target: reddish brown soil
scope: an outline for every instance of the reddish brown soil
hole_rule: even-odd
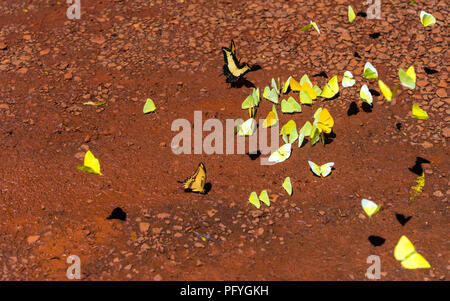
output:
[[[347,5],[351,3],[357,13],[368,9],[359,1],[259,1],[245,5],[240,1],[178,1],[144,0],[104,1],[82,0],[81,20],[67,20],[65,1],[7,1],[0,4],[0,280],[66,280],[67,256],[74,254],[81,258],[83,280],[364,280],[369,254],[381,257],[382,280],[447,280],[449,265],[448,217],[449,179],[449,155],[448,40],[448,1],[428,1],[410,6],[407,1],[382,1],[382,21],[358,17],[352,25],[347,22]],[[332,101],[320,100],[297,115],[279,114],[282,124],[293,118],[300,127],[319,106],[327,107],[334,118],[336,138],[331,144],[299,147],[295,143],[291,157],[285,162],[272,166],[262,166],[245,155],[174,155],[169,147],[174,134],[170,129],[173,120],[184,117],[192,122],[194,110],[201,110],[204,118],[246,118],[247,112],[239,107],[251,88],[230,88],[221,74],[223,59],[220,47],[229,45],[231,39],[235,39],[242,61],[260,65],[262,69],[248,74],[247,79],[262,90],[272,78],[309,75],[312,81],[322,87],[328,79],[311,76],[325,70],[329,77],[336,74],[341,78],[345,70],[351,70],[358,82],[354,87],[341,90],[340,96]],[[361,78],[365,61],[371,61],[385,83],[393,88],[399,69],[415,65],[418,81],[415,90],[402,89],[394,101],[386,103],[381,95],[374,98],[373,112],[347,116],[350,102],[357,101],[362,81],[378,91],[377,81]],[[407,235],[433,268],[422,270],[405,270],[393,256],[393,249],[401,235]],[[177,182],[191,174],[200,161],[204,162],[212,189],[207,195],[185,193]],[[424,164],[426,182],[424,191],[413,204],[408,203],[409,189],[417,176],[409,171],[418,156],[431,160],[431,164]],[[88,148],[100,159],[103,176],[90,175],[76,169]],[[273,205],[257,211],[247,200],[251,192],[268,189]],[[308,168],[308,159],[318,163],[335,161],[335,170],[326,178],[316,178]],[[369,198],[382,205],[382,210],[369,220],[360,207],[361,198]],[[428,110],[431,119],[423,121],[410,118],[413,102]],[[418,18],[421,8],[433,14],[439,22],[424,29]],[[127,212],[127,221],[105,220],[116,206]],[[157,113],[143,115],[142,106],[149,96],[156,102]],[[289,197],[281,186],[286,175],[291,177],[294,193]],[[311,20],[317,22],[322,33],[299,31]],[[373,247],[368,240],[369,235],[383,236],[387,241],[381,246]],[[409,214],[412,218],[403,228],[395,218],[395,213]],[[257,117],[264,118],[272,105],[263,99]],[[81,105],[87,100],[108,102],[103,107]],[[435,69],[438,73],[427,75],[423,67]],[[368,36],[375,32],[382,33],[377,40]],[[394,127],[399,121],[406,136]],[[200,236],[210,234],[212,239],[204,242]],[[362,59],[353,56],[356,50]]]

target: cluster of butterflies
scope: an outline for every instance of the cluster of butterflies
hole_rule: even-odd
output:
[[[333,76],[325,85],[323,89],[313,84],[305,73],[299,82],[291,76],[281,86],[279,77],[277,83],[273,78],[270,86],[266,86],[263,91],[263,98],[273,103],[272,107],[261,127],[266,128],[276,125],[279,121],[276,107],[282,94],[287,94],[291,91],[299,93],[299,104],[292,95],[287,99],[282,99],[280,104],[282,113],[290,114],[302,112],[301,104],[310,105],[319,97],[327,99],[332,99],[338,95],[339,91],[338,75]],[[298,146],[302,148],[305,137],[310,137],[312,146],[320,140],[324,145],[326,135],[330,134],[334,125],[334,121],[328,110],[320,107],[315,111],[313,124],[307,121],[298,132],[295,121],[290,120],[281,128],[280,135],[286,143],[270,155],[268,162],[279,163],[284,161],[290,157],[293,143],[298,139]],[[238,82],[249,72],[257,69],[237,59],[235,42],[232,40],[229,48],[222,47],[224,58],[223,72],[227,82],[232,84]],[[406,236],[402,236],[396,246],[394,252],[394,256],[406,269],[429,268],[430,266],[423,256],[416,252],[414,246]],[[255,132],[257,124],[255,119],[256,109],[260,102],[260,92],[258,87],[245,99],[241,106],[242,109],[248,109],[250,118],[244,122],[241,118],[236,120],[235,133],[241,136],[250,136]],[[378,85],[385,99],[389,102],[395,97],[400,84],[409,89],[415,89],[416,79],[415,68],[411,66],[405,71],[400,68],[398,74],[400,82],[392,91],[382,80],[378,80]],[[200,163],[192,176],[181,182],[183,187],[186,192],[206,193],[206,169],[203,163]],[[85,154],[83,165],[76,166],[79,170],[93,174],[102,175],[99,160],[88,150]],[[307,161],[313,173],[319,177],[327,177],[331,172],[335,162],[318,165],[311,161]],[[270,201],[267,190],[263,190],[258,196],[256,192],[252,192],[249,198],[249,203],[260,209],[261,202],[270,207]],[[369,200],[363,199],[361,204],[366,214],[370,217],[377,213],[380,206]],[[362,101],[372,106],[373,98],[370,89],[364,83],[361,87],[359,96]],[[368,61],[364,66],[363,75],[366,79],[378,79],[378,73],[375,67]],[[421,11],[420,19],[424,27],[434,25],[437,21],[431,14]],[[344,88],[353,86],[356,82],[350,71],[345,71],[341,82]],[[419,119],[428,119],[428,114],[416,104],[412,106],[412,117]],[[148,98],[143,108],[143,114],[154,112],[156,107],[152,99]],[[288,194],[292,196],[292,185],[290,177],[286,177],[282,185]],[[305,31],[313,28],[321,35],[317,24],[312,21],[300,30]],[[351,6],[348,6],[348,17],[350,24],[355,20],[356,16]],[[423,186],[424,174],[417,179],[416,191],[420,193]],[[104,103],[87,102],[82,104],[97,106],[103,105]]]
[[[293,96],[281,100],[281,112],[290,114],[302,112],[301,104],[309,105],[318,97],[323,97],[327,99],[333,99],[339,92],[338,76],[334,75],[322,89],[312,84],[306,73],[298,83],[291,75],[282,86],[273,79],[270,86],[266,86],[263,91],[263,98],[273,102],[272,109],[268,114],[262,125],[263,129],[278,124],[278,116],[276,108],[282,93],[286,94],[290,91],[299,92],[299,104]],[[284,161],[290,157],[292,145],[298,138],[299,147],[303,145],[304,138],[309,136],[313,145],[320,139],[324,143],[324,135],[331,133],[334,121],[327,109],[321,107],[315,112],[313,125],[308,120],[298,133],[295,121],[291,120],[282,127],[280,134],[286,143],[269,156],[269,162],[279,163]],[[409,269],[430,267],[429,263],[419,254],[406,236],[402,236],[395,248],[394,253],[395,258],[401,261],[403,266]],[[260,101],[260,92],[258,87],[245,99],[241,106],[242,109],[248,109],[250,118],[246,121],[240,119],[236,120],[235,132],[242,136],[250,136],[255,132],[257,125],[254,116]],[[393,90],[380,79],[378,81],[379,88],[386,100],[391,101],[396,95],[400,85],[409,89],[414,89],[416,84],[416,75],[414,66],[410,66],[406,71],[400,68],[398,74],[400,83],[395,85]],[[225,58],[224,73],[229,80],[229,70],[235,71],[232,78],[234,82],[250,70],[247,64],[241,64],[235,56],[235,45],[233,41],[231,43],[233,51],[223,48]],[[327,177],[331,172],[334,162],[330,162],[320,166],[311,161],[307,161],[311,169],[317,176]],[[255,192],[250,193],[249,202],[259,209],[262,202],[270,207],[270,201],[265,189],[259,195]],[[366,83],[360,87],[359,99],[371,106],[373,105],[373,96]],[[372,201],[363,198],[362,205],[365,212],[371,217],[381,208]],[[378,73],[376,69],[370,62],[366,62],[363,72],[364,79],[378,79]],[[343,88],[352,87],[356,82],[351,71],[345,71],[342,81]],[[428,114],[416,104],[412,105],[412,117],[418,119],[428,119]],[[422,11],[419,16],[424,27],[435,24],[436,20],[432,15]],[[288,176],[282,185],[289,195],[293,194],[291,181]],[[350,24],[357,18],[352,7],[348,5],[348,16]],[[314,27],[320,35],[320,31],[316,23],[312,22],[300,29],[304,31]],[[419,176],[417,183],[420,190],[423,185]],[[234,63],[230,68],[230,62]]]
[[[396,260],[401,261],[402,266],[407,269],[429,268],[431,267],[427,260],[420,254],[416,251],[414,246],[408,238],[404,234],[399,240],[397,244],[394,249],[394,256]],[[366,199],[362,199],[361,204],[363,209],[368,216],[371,217],[376,214],[379,210],[381,206],[372,201]],[[403,225],[407,220],[402,222],[399,218],[404,216],[400,215],[396,217]]]

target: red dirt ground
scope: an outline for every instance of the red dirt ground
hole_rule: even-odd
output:
[[[245,4],[240,1],[82,0],[81,20],[67,20],[65,1],[1,1],[0,5],[0,280],[66,280],[67,256],[80,256],[83,280],[364,280],[369,255],[381,256],[381,280],[447,280],[450,265],[448,231],[450,105],[448,94],[448,1],[428,1],[409,5],[407,1],[382,1],[382,20],[371,20],[360,16],[350,25],[347,20],[347,5],[351,4],[357,13],[368,9],[361,1],[257,1]],[[354,87],[341,89],[340,97],[330,101],[321,99],[294,116],[279,113],[281,125],[292,119],[301,127],[319,106],[328,108],[334,119],[336,138],[328,145],[294,147],[290,159],[274,166],[262,166],[245,155],[173,155],[169,144],[176,133],[169,130],[175,118],[193,119],[193,111],[201,110],[204,118],[247,118],[247,111],[239,108],[251,88],[230,88],[221,74],[223,62],[221,46],[228,46],[232,38],[243,61],[263,67],[245,77],[261,90],[274,78],[300,77],[305,73],[322,88],[328,79],[311,76],[325,71],[329,78],[350,69],[357,81]],[[415,90],[400,89],[399,95],[390,103],[375,95],[372,112],[348,116],[347,111],[352,100],[360,107],[359,88],[363,82],[378,91],[377,81],[362,79],[364,62],[370,61],[378,70],[381,79],[391,87],[396,83],[398,69],[415,65],[418,83]],[[393,250],[400,236],[406,235],[433,268],[406,271],[393,256]],[[177,181],[188,177],[202,160],[213,189],[205,195],[184,192]],[[410,205],[409,190],[418,176],[408,170],[418,157],[426,158],[424,192]],[[76,170],[88,148],[100,160],[103,176],[92,175]],[[328,178],[316,178],[308,168],[308,159],[317,163],[335,162],[335,169]],[[273,205],[256,210],[247,200],[252,191],[268,190]],[[360,206],[362,197],[376,201],[383,208],[369,220]],[[422,9],[434,15],[438,23],[424,29],[418,16]],[[410,117],[413,102],[429,112],[430,118],[422,121]],[[148,96],[155,101],[157,112],[145,116],[141,109]],[[126,221],[105,219],[118,206],[127,213]],[[294,194],[289,197],[281,186],[286,176],[291,176]],[[258,110],[258,118],[264,118],[273,105],[264,99]],[[373,247],[367,238],[374,234],[387,239],[383,246]],[[395,212],[413,217],[404,227],[395,219]],[[322,31],[299,31],[313,19]],[[87,100],[108,102],[100,107],[81,105]],[[424,67],[435,69],[438,73],[426,75]],[[204,242],[199,236],[210,234],[212,239]],[[382,33],[376,40],[368,36],[376,32]]]

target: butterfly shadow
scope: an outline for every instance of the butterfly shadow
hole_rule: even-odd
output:
[[[247,88],[256,88],[256,86],[250,81],[243,77],[240,77],[236,82],[232,82],[231,84],[231,88],[240,88],[244,86]]]
[[[256,65],[252,65],[250,68],[250,71],[253,72],[259,70],[263,69],[262,68],[259,64],[254,64]]]
[[[252,161],[255,160],[260,157],[261,153],[260,150],[255,151],[257,152],[250,152],[245,154],[248,155]]]
[[[381,95],[378,91],[373,89],[369,89],[370,93],[374,96],[378,96],[377,97]]]
[[[373,109],[372,106],[365,102],[363,102],[361,106],[362,110],[367,113],[371,113]]]
[[[396,218],[401,225],[403,226],[413,217],[411,216],[406,217],[405,215],[397,213],[395,213]]]
[[[415,174],[421,176],[423,172],[422,164],[427,164],[431,163],[430,161],[424,158],[420,157],[416,157],[416,161],[414,166],[408,169]]]
[[[385,238],[378,236],[372,235],[368,237],[368,239],[372,245],[376,247],[384,244],[386,240]]]
[[[333,130],[331,133],[327,134],[324,133],[324,145],[331,144],[337,136],[336,135]]]
[[[321,77],[328,78],[328,76],[325,71],[321,71],[321,72],[312,76],[313,77]]]
[[[359,109],[355,101],[354,101],[352,102],[351,102],[349,107],[347,111],[347,116],[357,115],[359,113]]]
[[[433,74],[438,73],[438,71],[433,69],[427,68],[429,67],[424,67],[424,71],[429,75]]]
[[[127,216],[126,212],[123,211],[120,207],[116,207],[108,217],[106,218],[107,220],[116,219],[124,221],[126,220],[126,216]]]
[[[366,18],[367,17],[367,13],[363,12],[358,12],[356,15],[360,17]]]
[[[307,144],[309,141],[310,140],[306,137],[305,137],[301,145],[299,146],[300,148]]]

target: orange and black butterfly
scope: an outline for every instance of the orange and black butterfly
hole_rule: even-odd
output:
[[[183,188],[188,192],[197,192],[205,194],[206,192],[205,188],[206,178],[206,169],[203,163],[200,163],[197,169],[192,176],[191,176],[181,183],[183,184]]]
[[[237,58],[236,53],[236,49],[233,39],[231,42],[230,48],[222,47],[222,51],[224,55],[224,59],[225,63],[223,67],[223,72],[227,79],[227,83],[235,83],[248,72],[251,71],[251,67],[246,63],[240,63],[240,59]]]

